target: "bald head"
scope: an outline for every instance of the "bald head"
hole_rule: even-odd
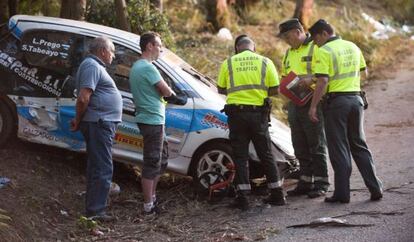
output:
[[[246,36],[247,37],[243,37],[237,40],[236,45],[236,49],[237,53],[239,53],[244,50],[249,50],[254,51],[255,49],[255,44],[253,40]]]

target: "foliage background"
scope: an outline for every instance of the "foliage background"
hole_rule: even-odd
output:
[[[220,40],[213,31],[212,23],[207,22],[207,8],[212,6],[211,0],[163,0],[163,14],[150,5],[150,0],[127,0],[127,10],[132,32],[140,34],[150,30],[161,33],[164,44],[201,72],[213,79],[217,78],[219,66],[224,59],[233,53],[233,41]],[[402,24],[414,24],[414,0],[380,0],[376,1],[358,0],[314,0],[313,14],[311,23],[320,18],[328,20],[335,28],[338,35],[345,39],[355,42],[362,50],[366,59],[371,75],[371,79],[381,78],[381,70],[390,66],[414,44],[402,34],[396,35],[387,40],[375,40],[370,35],[375,31],[371,24],[362,18],[362,11],[378,20],[399,29]],[[244,8],[240,8],[236,4],[230,5],[229,10],[230,19],[229,28],[234,37],[240,34],[248,34],[255,40],[257,52],[271,58],[279,70],[281,65],[281,59],[288,46],[279,39],[275,37],[278,31],[277,27],[280,22],[292,16],[297,2],[293,0],[263,0]],[[114,0],[88,0],[85,19],[90,22],[101,24],[114,27],[119,27],[116,19]],[[18,13],[37,15],[59,16],[60,8],[60,0],[19,0]],[[280,117],[286,117],[284,106],[286,102],[281,96],[276,99],[274,112]]]

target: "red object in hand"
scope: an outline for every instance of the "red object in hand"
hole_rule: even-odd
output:
[[[309,87],[307,86],[299,85],[300,81],[300,79],[295,73],[291,71],[288,75],[283,78],[282,78],[280,86],[280,92],[287,97],[298,106],[302,106],[306,104],[311,98],[313,94],[313,90]]]

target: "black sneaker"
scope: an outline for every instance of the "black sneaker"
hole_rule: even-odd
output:
[[[160,208],[159,210],[158,206],[154,205],[149,212],[148,212],[144,210],[143,213],[145,216],[152,215],[159,215],[160,213]]]
[[[350,201],[349,197],[348,199],[340,199],[333,196],[331,197],[326,197],[324,201],[324,202],[329,203],[349,203]]]
[[[273,195],[269,195],[268,197],[262,200],[264,202],[262,203],[278,206],[282,206],[287,204],[286,199],[285,197],[276,197],[278,198],[271,196]]]
[[[311,191],[307,194],[309,198],[315,198],[319,197],[324,196],[326,195],[327,191],[326,189],[315,189]]]
[[[241,209],[243,211],[247,211],[249,208],[249,203],[246,197],[244,196],[237,196],[232,203],[230,203],[229,207],[234,208]]]
[[[370,200],[373,201],[378,201],[382,199],[383,198],[383,194],[382,192],[378,192],[376,193],[371,193]]]
[[[286,199],[285,197],[282,189],[272,189],[271,194],[266,198],[262,200],[264,202],[262,203],[278,206],[282,206],[287,204]]]
[[[310,189],[305,188],[297,187],[295,189],[288,191],[287,190],[287,195],[290,196],[297,196],[306,195],[312,190]]]
[[[117,220],[115,216],[109,215],[104,213],[104,214],[95,215],[87,217],[89,219],[100,222],[112,222]]]

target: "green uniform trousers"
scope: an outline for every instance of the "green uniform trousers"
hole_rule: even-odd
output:
[[[317,112],[320,122],[315,123],[310,120],[308,113],[310,106],[310,100],[307,104],[301,107],[289,101],[288,108],[288,119],[291,130],[292,141],[295,153],[295,155],[299,161],[300,167],[300,180],[298,186],[299,188],[308,189],[327,189],[329,185],[327,165],[327,151],[322,110],[319,104]]]

